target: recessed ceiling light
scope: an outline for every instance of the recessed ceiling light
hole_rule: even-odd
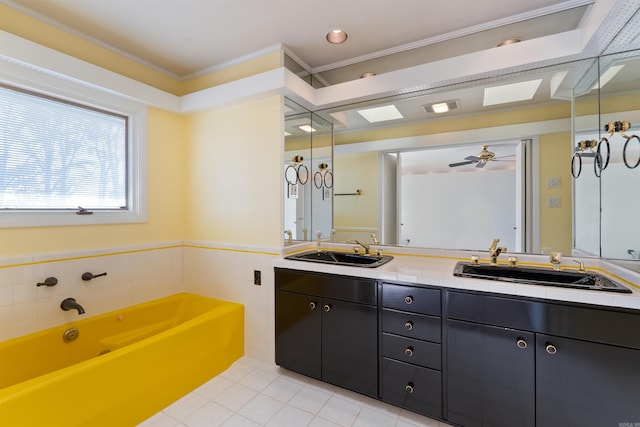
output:
[[[435,103],[427,105],[423,105],[423,108],[429,113],[444,113],[458,108],[459,104],[458,105],[458,100],[445,100],[447,101],[442,101]]]
[[[376,75],[376,73],[370,72],[366,72],[364,73],[359,77],[361,78],[365,78],[372,77]]]
[[[366,109],[361,110],[357,110],[358,113],[371,123],[398,119],[405,118],[394,105],[386,105],[388,106],[377,107]]]
[[[302,125],[298,127],[303,131],[311,133],[316,131],[316,129],[315,129],[309,125]]]
[[[334,29],[329,32],[326,36],[326,40],[330,43],[334,44],[338,44],[342,43],[346,41],[348,37],[347,33],[340,29]]]
[[[287,136],[291,136],[292,134],[290,132],[286,131],[284,133],[285,138]]]
[[[499,43],[497,46],[498,47],[504,46],[521,42],[523,41],[523,39],[516,37],[508,39],[507,39]]]
[[[543,79],[536,79],[534,80],[486,88],[484,90],[483,106],[487,106],[506,103],[528,100],[532,99],[541,83]]]

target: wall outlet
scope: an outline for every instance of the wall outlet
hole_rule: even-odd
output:
[[[548,177],[547,180],[547,188],[560,188],[561,186],[561,181],[560,177]]]
[[[261,271],[257,270],[254,270],[254,285],[256,285],[260,286],[261,284]]]
[[[547,200],[547,207],[550,208],[560,208],[561,206],[561,198],[559,197],[548,197]]]

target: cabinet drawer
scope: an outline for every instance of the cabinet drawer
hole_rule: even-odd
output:
[[[417,365],[434,369],[441,370],[441,345],[435,343],[408,338],[390,334],[384,333],[382,337],[382,352],[384,357],[395,359]]]
[[[385,332],[412,338],[441,343],[441,321],[440,317],[423,315],[387,309],[383,309],[382,314],[382,330]]]
[[[441,312],[441,294],[440,290],[385,283],[382,286],[382,304],[384,308],[389,308],[423,314],[434,315],[440,316]]]
[[[382,378],[381,398],[385,401],[433,417],[442,418],[442,380],[440,371],[420,367],[388,359],[383,357],[381,380]]]
[[[375,280],[353,277],[303,271],[275,268],[275,284],[276,290],[286,291],[336,299],[339,300],[371,305],[377,305],[377,283]]]

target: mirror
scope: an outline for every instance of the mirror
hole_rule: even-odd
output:
[[[585,127],[575,134],[578,141],[598,141],[595,155],[587,149],[591,157],[583,156],[583,173],[575,180],[576,222],[576,248],[607,258],[626,260],[640,260],[640,225],[637,220],[640,209],[640,202],[632,193],[640,184],[640,124],[640,100],[636,93],[640,87],[640,50],[601,56],[598,61],[599,79],[599,110],[596,115],[592,107],[583,111],[584,115],[576,117],[576,122]],[[600,147],[601,161],[599,168],[597,160],[598,146]],[[590,215],[583,214],[588,210]]]
[[[331,235],[333,206],[333,162],[332,158],[333,130],[332,124],[285,97],[285,146],[283,170],[284,200],[284,233],[285,245],[297,241],[315,240],[318,232],[326,238]]]
[[[336,182],[334,204],[334,225],[337,241],[352,239],[373,242],[373,233],[382,244],[433,248],[486,250],[494,237],[511,251],[536,253],[558,251],[568,254],[572,250],[571,179],[568,161],[571,157],[571,98],[573,85],[593,61],[582,61],[426,91],[408,96],[391,98],[318,112],[334,123],[334,159]],[[371,108],[380,107],[395,107],[394,114],[403,118],[369,123],[365,117]],[[500,97],[516,95],[516,85],[530,92],[525,101]],[[437,104],[447,104],[448,112],[436,113]]]

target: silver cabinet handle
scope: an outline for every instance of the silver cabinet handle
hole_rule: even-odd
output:
[[[414,383],[410,382],[405,386],[406,393],[407,391],[410,395],[411,394],[414,392]]]
[[[323,307],[323,309],[325,312],[329,312],[331,310],[332,306],[333,305],[327,304],[326,303]]]
[[[518,348],[522,349],[526,349],[528,345],[525,339],[521,338],[518,338],[516,343]]]
[[[317,303],[315,302],[310,302],[309,305],[310,310],[312,311],[316,309],[317,305]]]
[[[406,296],[404,300],[406,304],[410,305],[411,304],[413,303],[413,298],[410,294],[409,296]]]
[[[553,344],[549,343],[547,343],[545,347],[546,352],[551,355],[553,355],[557,353],[557,349]]]
[[[411,357],[413,354],[413,347],[410,346],[406,348],[404,352],[406,356]]]
[[[413,329],[413,322],[411,321],[407,321],[404,325],[405,329],[409,330],[409,331]]]

